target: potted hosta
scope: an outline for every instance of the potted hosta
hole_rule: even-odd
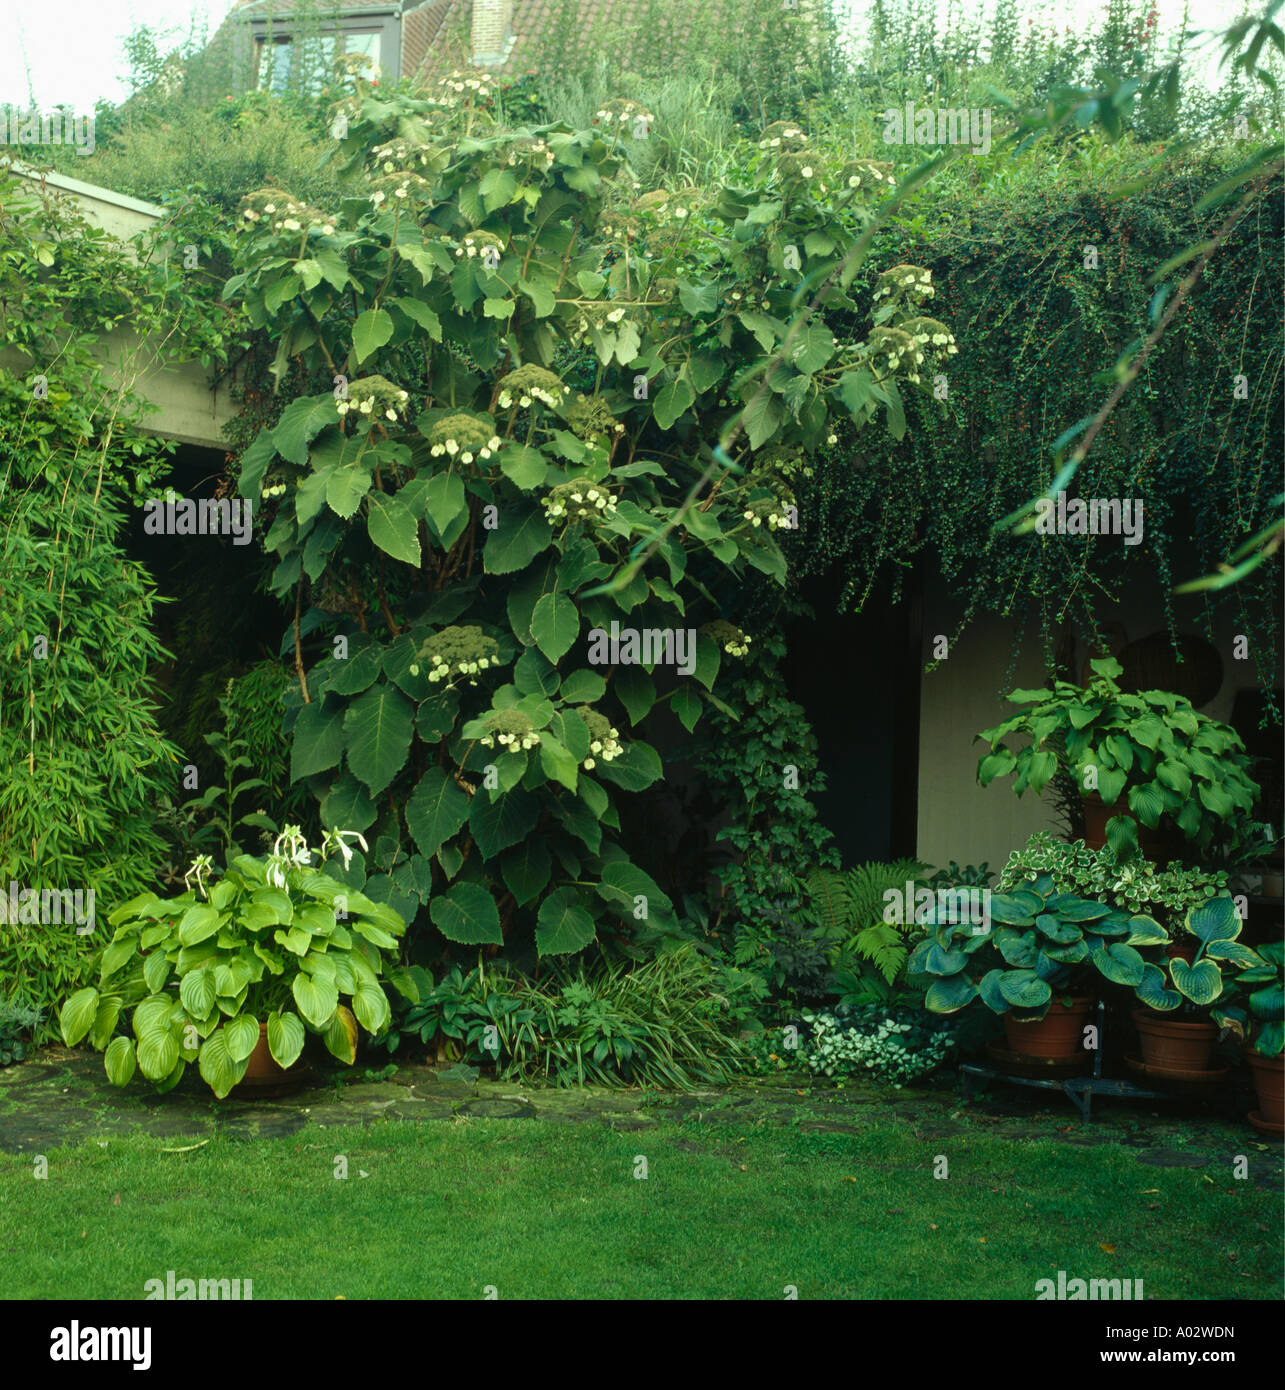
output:
[[[108,919],[115,930],[101,957],[98,986],[79,990],[65,1002],[60,1017],[63,1038],[70,1047],[86,1037],[105,1054],[106,1073],[114,1085],[126,1085],[137,1069],[163,1093],[176,1085],[192,1062],[220,1100],[246,1079],[280,1085],[299,1060],[308,1031],[320,1036],[330,1053],[350,1066],[354,1060],[358,1024],[374,1035],[386,1028],[392,1015],[381,981],[386,953],[395,952],[406,923],[397,913],[312,866],[312,855],[298,827],[288,826],[265,857],[237,856],[216,879],[210,859],[201,855],[187,875],[185,893],[165,900],[149,892],[121,905]],[[350,857],[344,837],[361,839],[350,832],[330,831],[322,849]]]
[[[978,763],[978,781],[986,787],[997,777],[1012,775],[1018,796],[1030,789],[1039,795],[1059,770],[1072,775],[1084,799],[1086,842],[1093,849],[1107,843],[1121,859],[1143,852],[1156,861],[1171,858],[1184,840],[1197,849],[1205,849],[1217,838],[1234,838],[1247,824],[1260,787],[1248,776],[1250,760],[1236,731],[1196,711],[1187,699],[1162,690],[1125,694],[1114,680],[1124,669],[1110,657],[1090,662],[1094,677],[1086,688],[1058,680],[1051,689],[1014,690],[1008,700],[1029,707],[976,737],[989,740],[990,750]],[[1002,742],[1011,735],[1026,741],[1016,751]]]
[[[1252,1029],[1253,1045],[1246,1053],[1253,1075],[1259,1106],[1248,1118],[1262,1132],[1279,1136],[1285,1133],[1285,1067],[1282,1056],[1285,1040],[1285,946],[1276,941],[1257,947],[1258,962],[1242,969],[1236,979],[1238,990],[1245,998],[1214,1012],[1215,1021],[1222,1026],[1230,1026],[1243,1036],[1247,1026]]]
[[[1223,976],[1224,963],[1248,968],[1260,962],[1254,951],[1237,940],[1243,924],[1230,895],[1222,893],[1187,912],[1183,927],[1194,947],[1188,954],[1166,951],[1160,959],[1146,962],[1140,979],[1132,982],[1141,1007],[1133,1012],[1145,1065],[1154,1071],[1182,1077],[1208,1070],[1217,1031],[1207,1012],[1224,1001],[1231,993]]]
[[[907,963],[907,973],[929,980],[924,1003],[932,1012],[953,1013],[977,999],[1004,1020],[1010,1051],[1035,1059],[1068,1061],[1082,1055],[1084,1027],[1095,1001],[1099,975],[1122,984],[1136,984],[1142,977],[1144,962],[1136,947],[1163,943],[1166,934],[1153,918],[1112,909],[1109,905],[1057,890],[1050,875],[1042,874],[1010,892],[990,895],[990,927],[933,920],[942,914],[927,909],[928,936],[916,945]]]

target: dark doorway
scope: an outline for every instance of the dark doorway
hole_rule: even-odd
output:
[[[787,655],[782,667],[790,697],[803,706],[818,738],[820,765],[827,779],[827,789],[813,798],[823,823],[834,833],[845,865],[914,855],[916,846],[922,603],[922,576],[918,566],[905,574],[900,602],[891,604],[888,585],[877,585],[860,613],[834,617],[839,597],[839,579],[822,576],[803,585],[803,597],[822,620],[799,619],[786,628]]]

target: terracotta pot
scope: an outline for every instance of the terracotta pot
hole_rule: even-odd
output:
[[[1187,1073],[1208,1070],[1217,1031],[1212,1023],[1205,1021],[1181,1021],[1164,1012],[1145,1008],[1133,1011],[1132,1017],[1137,1028],[1143,1061],[1148,1067],[1158,1070],[1170,1069]]]
[[[267,1024],[262,1021],[259,1025],[259,1040],[249,1058],[243,1080],[233,1089],[235,1095],[281,1095],[299,1089],[309,1074],[309,1068],[302,1062],[297,1062],[287,1070],[280,1067],[271,1054],[267,1036]]]
[[[1084,1053],[1083,1028],[1093,1006],[1091,997],[1074,998],[1070,1007],[1053,1002],[1042,1020],[1025,1021],[1008,1014],[1004,1015],[1004,1023],[1009,1051],[1027,1057],[1066,1060],[1078,1060]]]
[[[1183,937],[1165,946],[1165,954],[1168,959],[1181,959],[1188,964],[1193,964],[1200,944],[1197,940],[1189,937]]]
[[[1285,1128],[1285,1058],[1280,1055],[1272,1058],[1262,1056],[1253,1048],[1246,1053],[1252,1071],[1259,1104],[1258,1115],[1263,1126],[1278,1134]]]
[[[1096,793],[1089,793],[1082,796],[1085,829],[1084,840],[1088,848],[1098,850],[1107,844],[1106,830],[1107,822],[1119,814],[1135,820],[1123,794],[1112,807],[1105,805]],[[1165,817],[1157,828],[1152,829],[1137,822],[1137,832],[1139,847],[1143,856],[1155,863],[1162,864],[1179,857],[1183,841],[1182,832]]]

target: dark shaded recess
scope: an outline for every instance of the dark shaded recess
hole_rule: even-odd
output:
[[[1252,775],[1262,788],[1261,799],[1254,809],[1255,820],[1270,822],[1278,834],[1285,819],[1285,790],[1282,763],[1282,749],[1285,744],[1285,729],[1280,721],[1270,719],[1268,695],[1260,690],[1242,689],[1236,695],[1229,723],[1240,735],[1250,756],[1255,759]],[[1274,709],[1281,710],[1285,699],[1285,691],[1279,687],[1274,692]]]
[[[820,819],[834,834],[845,865],[914,855],[916,846],[923,572],[917,562],[904,576],[903,598],[892,605],[886,580],[876,584],[861,612],[837,616],[842,580],[833,573],[809,579],[801,586],[801,596],[819,618],[799,618],[786,626],[787,655],[781,666],[789,697],[802,706],[818,740],[819,766],[826,776],[826,789],[813,797]]]
[[[251,542],[238,546],[230,536],[178,536],[145,534],[145,512],[141,505],[131,513],[124,542],[128,555],[147,567],[165,601],[156,608],[156,632],[172,658],[153,672],[161,726],[200,770],[203,784],[217,770],[202,734],[222,729],[217,703],[229,679],[244,673],[253,663],[277,653],[285,621],[280,603],[264,591],[270,568],[259,542],[260,514],[255,509]],[[158,491],[169,485],[184,497],[214,498],[225,466],[223,452],[186,444],[175,452],[170,477],[158,483]]]

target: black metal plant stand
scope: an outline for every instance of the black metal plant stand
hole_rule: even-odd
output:
[[[1106,1078],[1101,1075],[1105,1018],[1104,1006],[1100,1001],[1097,1005],[1097,1047],[1094,1054],[1091,1074],[1054,1079],[1042,1079],[1023,1077],[994,1066],[971,1063],[961,1064],[959,1068],[964,1084],[964,1102],[971,1100],[975,1077],[1000,1081],[1010,1084],[1041,1089],[1060,1089],[1075,1104],[1083,1123],[1091,1123],[1093,1095],[1107,1095],[1140,1098],[1164,1098],[1169,1092],[1146,1089],[1126,1080]]]

